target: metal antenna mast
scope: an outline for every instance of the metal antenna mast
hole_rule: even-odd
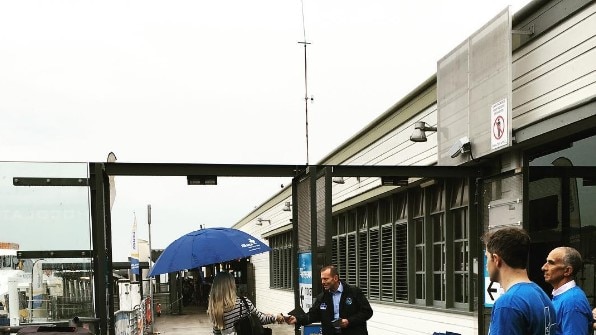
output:
[[[305,123],[306,129],[305,127],[306,141],[306,165],[309,165],[309,148],[308,125],[308,93],[307,70],[307,47],[310,43],[306,41],[305,23],[304,16],[304,2],[305,1],[301,0],[302,13],[303,33],[303,41],[297,43],[303,44],[304,48],[304,72],[305,94],[304,98],[305,100]],[[313,98],[310,99],[313,100]]]

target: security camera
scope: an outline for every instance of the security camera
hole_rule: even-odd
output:
[[[456,157],[462,153],[470,151],[471,147],[470,141],[468,137],[464,136],[455,142],[449,150],[449,154],[451,158],[455,158]]]

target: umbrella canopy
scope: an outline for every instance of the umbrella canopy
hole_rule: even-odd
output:
[[[184,235],[173,242],[164,250],[153,266],[149,274],[151,276],[194,268],[207,265],[229,261],[269,251],[271,250],[269,247],[256,238],[251,235],[239,230],[231,228],[207,228],[194,231]]]

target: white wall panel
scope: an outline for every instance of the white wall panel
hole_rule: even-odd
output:
[[[437,107],[435,103],[420,113],[417,118],[408,121],[385,135],[342,163],[342,165],[371,165],[394,166],[425,165],[430,165],[436,163],[437,159],[437,137],[436,132],[427,132],[427,142],[413,142],[408,140],[414,129],[414,123],[417,121],[423,121],[432,126],[436,126],[437,120]],[[345,184],[333,184],[332,199],[332,204],[334,205],[380,186],[380,178],[359,178],[352,177],[348,178],[344,178]]]
[[[294,309],[294,296],[292,290],[270,289],[270,280],[269,253],[256,255],[251,257],[251,261],[254,265],[257,303],[257,308],[264,313],[286,313]]]
[[[396,335],[428,335],[437,332],[445,333],[447,331],[463,334],[477,334],[477,320],[475,316],[441,312],[424,309],[406,308],[398,306],[391,306],[373,303],[371,306],[374,312],[373,316],[367,324],[369,334],[380,335],[389,334]]]
[[[596,97],[596,28],[596,2],[577,15],[562,23],[519,50],[515,52],[513,59],[513,128],[519,129],[584,103]]]

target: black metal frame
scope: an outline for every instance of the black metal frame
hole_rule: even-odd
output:
[[[89,166],[90,175],[89,179],[81,178],[13,178],[13,185],[18,186],[90,186],[93,251],[91,251],[93,262],[95,297],[95,307],[96,315],[99,320],[99,332],[103,335],[115,335],[113,316],[114,312],[113,279],[111,275],[115,267],[112,261],[110,195],[108,176],[196,176],[205,175],[223,177],[292,177],[293,235],[294,242],[296,242],[297,216],[297,184],[299,179],[311,174],[310,202],[313,245],[313,269],[316,265],[317,246],[316,177],[325,176],[325,225],[329,226],[331,221],[331,178],[336,177],[397,177],[460,178],[464,177],[481,178],[485,172],[482,168],[461,166],[454,167],[438,166],[367,166],[345,165],[319,165],[315,166],[297,165],[198,164],[188,163],[119,163],[91,162]],[[294,276],[295,302],[298,306],[298,277]],[[331,241],[330,229],[326,229],[325,242]],[[330,251],[326,250],[324,258],[330,259]],[[313,293],[315,291],[318,281],[313,281]],[[297,258],[297,250],[293,249],[293,257]]]

